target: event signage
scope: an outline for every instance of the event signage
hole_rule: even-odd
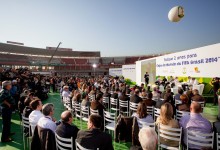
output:
[[[183,77],[183,76],[204,77],[219,77],[220,75],[220,71],[218,68],[220,65],[220,44],[216,44],[208,46],[207,46],[190,50],[175,53],[162,56],[156,58],[156,75],[159,76],[179,76]]]
[[[122,68],[122,74],[125,79],[129,79],[135,82],[136,82],[136,65],[135,64],[133,65],[123,65]]]
[[[113,77],[118,76],[122,76],[122,68],[109,68],[109,75],[111,76],[115,76]]]

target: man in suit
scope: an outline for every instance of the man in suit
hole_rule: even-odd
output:
[[[102,94],[98,94],[96,97],[96,100],[93,100],[91,103],[91,107],[90,105],[91,109],[96,110],[98,110],[100,116],[103,116],[103,110],[105,110],[105,107],[102,103]]]
[[[101,131],[100,129],[102,125],[102,120],[101,116],[93,114],[89,117],[89,119],[87,124],[88,130],[81,130],[78,132],[77,139],[76,141],[82,146],[85,148],[90,149],[95,149],[99,148],[99,150],[113,150],[112,141],[111,135],[110,135],[107,133]]]
[[[156,104],[156,102],[152,100],[153,95],[151,94],[153,93],[149,93],[148,95],[148,99],[144,100],[144,103],[148,106],[155,106]]]
[[[192,97],[192,101],[200,102],[204,102],[205,101],[204,97],[203,97],[200,95],[198,90],[196,89],[193,90],[193,95],[195,96]]]
[[[73,118],[71,112],[69,111],[64,111],[61,115],[61,120],[62,120],[60,125],[58,125],[56,131],[57,135],[63,138],[69,138],[73,137],[74,142],[77,136],[77,134],[79,130],[75,125],[72,125]],[[75,150],[75,142],[72,143],[74,143],[73,147]]]
[[[130,98],[130,102],[137,103],[141,102],[142,100],[139,96],[139,90],[137,89],[135,89],[134,96],[133,94]]]
[[[144,74],[145,83],[146,87],[149,83],[149,75],[147,71],[145,75]]]

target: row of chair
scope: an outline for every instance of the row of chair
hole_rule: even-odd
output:
[[[162,148],[171,149],[180,149],[182,134],[182,128],[171,128],[171,127],[160,124],[159,123],[158,130],[158,149]],[[214,138],[214,133],[205,134],[197,132],[187,131],[187,150],[189,146],[189,144],[193,144],[194,146],[205,147],[209,147],[213,148]],[[73,149],[73,142],[75,142],[76,148],[78,150],[89,150],[84,148],[80,144],[73,140],[72,138],[68,139],[60,137],[56,134],[55,136],[57,149],[63,150],[68,148]],[[106,129],[110,130],[114,132],[115,128],[115,113],[110,113],[106,111],[104,111],[104,129]],[[179,142],[179,147],[172,147],[162,144],[160,140],[160,137],[170,140]],[[24,134],[24,130],[27,129],[29,130],[29,135],[28,140],[31,136],[31,131],[30,126],[29,119],[23,116],[22,118],[23,132]],[[219,150],[220,148],[220,135],[216,134],[217,150]],[[24,150],[30,143],[29,139],[26,146],[25,140],[25,137],[23,133],[24,146]],[[149,124],[149,126],[154,128],[155,130],[155,126],[150,126]]]

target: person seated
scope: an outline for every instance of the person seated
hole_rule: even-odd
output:
[[[73,102],[77,103],[77,104],[81,102],[81,94],[78,92],[76,92],[76,93],[72,99]]]
[[[120,90],[118,89],[120,88],[116,88],[114,92],[111,96],[111,98],[118,99]]]
[[[126,95],[129,95],[131,92],[130,85],[126,85]]]
[[[130,98],[126,95],[126,91],[124,89],[121,93],[120,97],[119,95],[119,100],[125,101],[129,101]]]
[[[198,80],[194,77],[191,78],[189,75],[188,80],[188,84],[191,85],[198,85],[199,84]]]
[[[138,133],[140,143],[143,150],[156,150],[157,146],[158,139],[157,138],[157,134],[153,128],[147,127],[142,128],[139,132],[139,135]]]
[[[153,93],[149,93],[148,96],[149,97],[145,100],[142,101],[147,105],[145,106],[155,106],[156,104],[156,102],[152,100],[153,95],[151,94]]]
[[[157,99],[156,100],[160,99],[161,94],[162,93],[158,92],[158,87],[154,87],[152,93],[153,95],[153,99]]]
[[[160,116],[157,118],[156,123],[157,127],[160,124],[168,126],[172,128],[179,128],[179,123],[175,120],[173,118],[173,108],[171,104],[167,102],[165,103],[161,106],[160,112]],[[176,147],[179,146],[179,142],[177,141],[169,140],[165,138],[160,137],[160,142],[165,145],[170,146]]]
[[[137,112],[133,113],[133,114],[132,116],[137,118],[137,120],[139,128],[141,128],[147,126],[146,124],[149,123],[154,123],[153,117],[152,116],[147,114],[147,107],[146,105],[143,101],[138,103]]]
[[[95,95],[96,91],[96,87],[94,86],[92,86],[92,90],[90,91],[89,95]]]
[[[177,104],[177,110],[181,111],[185,111],[189,112],[190,111],[190,107],[189,100],[187,96],[187,95],[184,94],[180,96],[180,100],[181,104]]]
[[[184,92],[182,88],[178,88],[178,92],[175,96],[175,98],[174,96],[175,100],[180,100],[180,97]]]
[[[196,88],[195,90],[194,88],[193,93],[192,101],[199,102],[205,102],[205,101],[204,97],[200,95],[198,90]]]
[[[24,102],[27,97],[28,96],[24,96],[20,97],[18,104],[18,108],[20,119],[22,119],[23,109],[24,111],[25,106]]]
[[[23,114],[22,115],[27,118],[29,118],[30,113],[33,111],[31,107],[30,108],[30,104],[32,100],[31,99],[27,97],[24,102],[25,108],[24,107]]]
[[[139,91],[144,92],[141,90],[146,89],[144,87],[144,83],[141,83],[141,86],[139,87]]]
[[[140,97],[145,98],[147,98],[147,93],[145,89],[143,88],[140,94]]]
[[[186,94],[189,100],[189,103],[192,103],[190,102],[193,96],[193,87],[194,86],[190,85],[188,87],[188,91],[187,89]]]
[[[160,85],[162,81],[161,82],[161,78],[162,77],[158,76],[155,82],[155,84],[159,86]]]
[[[72,124],[73,120],[73,117],[70,111],[64,111],[61,115],[61,122],[57,127],[56,131],[57,135],[63,138],[71,138],[72,136],[73,140],[74,141],[75,141],[75,140],[77,136],[77,134],[79,130],[76,126]],[[73,147],[75,150],[75,142],[74,142],[73,143]]]
[[[55,133],[56,129],[57,125],[56,127],[55,119],[53,118],[52,118],[54,114],[54,105],[52,103],[48,103],[44,105],[43,104],[42,110],[42,114],[43,112],[44,117],[41,117],[38,122],[37,125],[42,128],[45,129],[49,129]]]
[[[166,90],[166,94],[165,92],[163,99],[164,99],[164,101],[168,102],[173,103],[173,96],[171,90],[171,88],[167,88]]]
[[[110,99],[111,94],[109,92],[109,88],[106,88],[104,93],[103,96],[104,97],[109,97]]]
[[[33,111],[31,112],[29,116],[29,120],[31,128],[32,134],[33,135],[35,128],[38,122],[41,117],[45,117],[44,116],[41,111],[42,109],[42,104],[41,100],[37,99],[35,100],[33,100],[30,104],[31,107]]]
[[[180,82],[178,78],[179,77],[175,77],[174,81],[174,85],[177,86],[179,86],[177,85],[181,83]]]
[[[99,115],[103,117],[103,110],[105,110],[105,107],[102,103],[102,94],[98,94],[95,101],[94,99],[91,103],[91,104],[90,108],[94,110],[98,110],[99,114]]]
[[[179,122],[179,123],[183,130],[183,139],[185,146],[187,143],[187,128],[190,131],[200,132],[205,134],[206,133],[211,133],[212,131],[212,127],[211,123],[200,114],[202,110],[202,109],[201,105],[197,102],[195,102],[195,101],[191,103],[190,108],[190,115],[186,115],[181,118]],[[189,147],[191,149],[202,149],[198,147],[196,147],[190,144]]]
[[[90,107],[91,103],[89,100],[88,94],[84,93],[82,95],[82,99],[81,106]]]
[[[90,115],[87,125],[88,130],[81,130],[78,132],[76,141],[82,146],[87,149],[95,149],[99,148],[99,150],[113,150],[112,139],[111,135],[107,133],[101,131],[100,129],[102,125],[102,117],[99,115],[91,114],[93,115]]]
[[[147,95],[150,93],[152,93],[151,88],[150,84],[149,86],[148,84],[147,89],[146,91]],[[147,96],[147,97],[148,97],[148,96]]]
[[[63,89],[62,93],[62,97],[70,97],[70,93],[69,88],[68,86],[64,86]]]
[[[164,76],[161,83],[164,87],[167,82],[168,81],[166,77]]]
[[[137,103],[141,102],[142,100],[139,96],[139,90],[137,89],[135,89],[134,95],[131,95],[130,98],[130,102]]]
[[[103,96],[103,91],[102,93],[101,88],[102,87],[98,86],[96,92],[96,94],[102,94]]]

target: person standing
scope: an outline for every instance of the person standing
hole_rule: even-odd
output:
[[[9,136],[15,133],[10,133],[11,129],[11,120],[12,110],[15,104],[15,101],[11,95],[10,92],[12,86],[10,81],[5,81],[3,82],[2,83],[2,88],[3,88],[0,92],[0,102],[2,109],[2,127],[3,125],[2,133],[1,142],[11,142],[12,140]]]
[[[149,83],[149,75],[147,71],[145,75],[144,74],[145,82],[146,87]]]
[[[211,84],[212,82],[213,87],[213,91],[214,95],[213,104],[216,105],[217,105],[218,99],[218,95],[217,94],[218,90],[220,87],[219,78],[215,77],[217,78],[213,78]]]

